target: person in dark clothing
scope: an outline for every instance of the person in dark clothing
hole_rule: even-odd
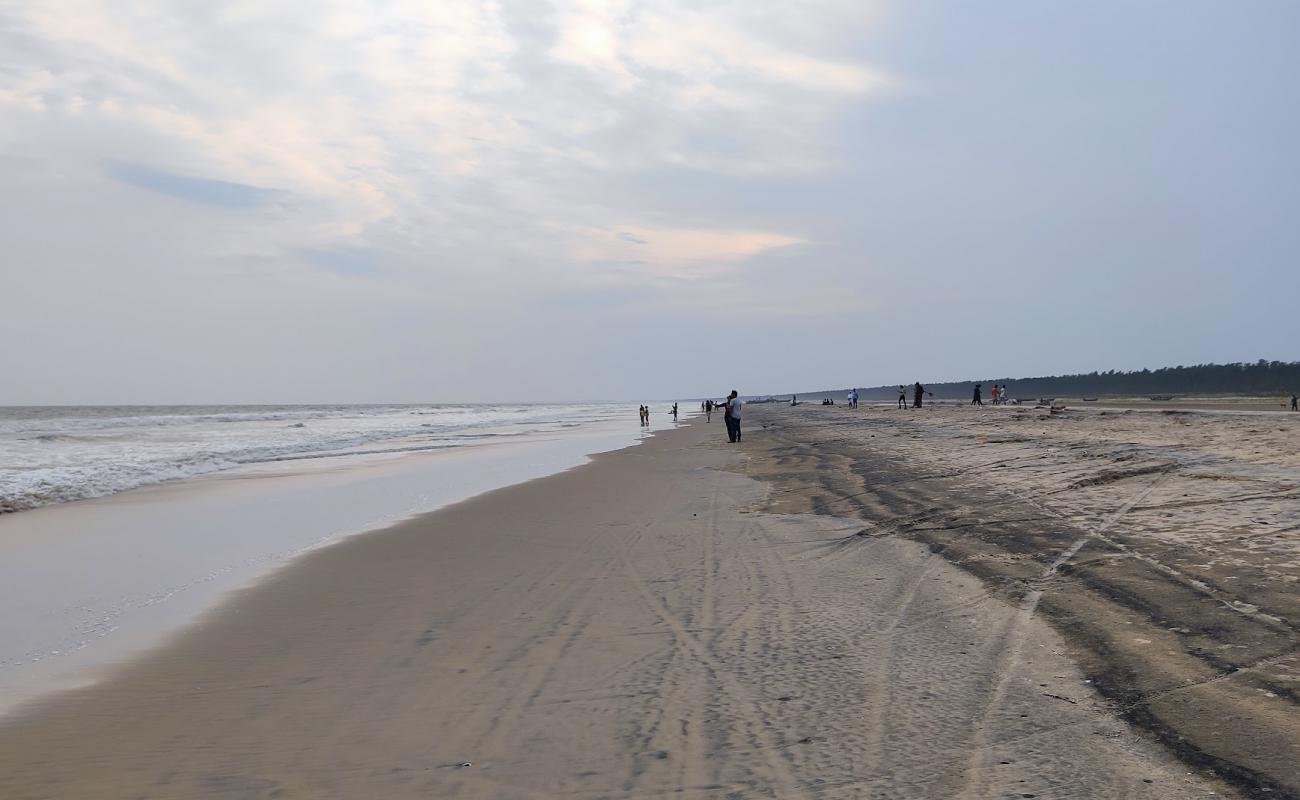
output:
[[[1291,400],[1291,411],[1296,411],[1300,410],[1300,396],[1293,393]]]
[[[971,404],[983,406],[982,397],[982,384],[976,384],[974,388],[974,395]]]
[[[714,407],[713,400],[709,399],[704,402],[704,408],[706,415],[706,423],[711,422],[711,414]]]
[[[678,417],[678,404],[674,401],[671,412],[674,421],[676,421]]]
[[[922,403],[923,395],[928,395],[933,396],[933,394],[929,392],[918,381],[914,386],[914,393],[913,408],[922,408]]]
[[[906,391],[904,385],[899,385],[899,394],[897,407],[901,409],[907,409]]]

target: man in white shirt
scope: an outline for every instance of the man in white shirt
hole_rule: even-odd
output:
[[[729,442],[736,443],[741,440],[741,430],[740,423],[743,406],[743,402],[739,398],[736,390],[732,390],[730,394],[724,403],[724,421],[726,425]]]

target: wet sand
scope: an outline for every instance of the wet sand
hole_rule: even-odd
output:
[[[906,526],[886,501],[842,502],[868,489],[858,460],[866,450],[861,417],[839,433],[848,417],[755,408],[743,446],[727,446],[719,424],[698,422],[567,472],[497,491],[310,554],[94,687],[65,693],[0,724],[0,798],[509,798],[570,797],[1209,798],[1236,794],[1202,765],[1189,766],[1128,723],[1112,697],[1095,689],[1096,663],[1048,624],[1053,589],[1043,586],[1037,607],[945,551]],[[1018,554],[990,546],[986,555],[1041,568],[1060,551]],[[1248,710],[1293,711],[1292,700],[1261,696]],[[1150,633],[1165,648],[1204,633]],[[1230,657],[1258,661],[1266,647],[1257,642]]]

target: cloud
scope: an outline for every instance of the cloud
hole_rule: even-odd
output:
[[[799,238],[772,232],[711,230],[680,228],[647,228],[624,225],[618,233],[602,234],[592,231],[581,237],[581,244],[573,254],[579,261],[600,264],[616,263],[642,265],[647,268],[625,273],[621,279],[643,280],[674,279],[687,280],[713,276],[732,271],[738,263],[764,252],[801,243]]]
[[[0,38],[0,106],[10,124],[0,135],[0,154],[42,160],[51,170],[104,169],[114,180],[183,202],[250,213],[238,236],[203,241],[201,225],[192,229],[193,246],[238,257],[352,273],[333,254],[384,251],[402,256],[386,262],[384,276],[411,289],[490,286],[508,269],[516,286],[580,287],[608,279],[607,261],[637,267],[619,280],[649,284],[722,272],[755,255],[802,240],[799,231],[773,230],[769,219],[734,219],[727,225],[682,218],[623,199],[646,176],[677,170],[705,176],[805,176],[835,168],[834,122],[845,106],[888,91],[892,79],[854,53],[855,36],[874,26],[878,7],[851,0],[772,4],[724,3],[707,6],[674,0],[585,0],[569,3],[396,1],[379,5],[349,0],[272,4],[238,0],[214,6],[171,0],[123,4],[104,0],[13,6]]]
[[[361,276],[374,275],[378,271],[376,255],[373,253],[357,249],[339,249],[335,250],[303,250],[303,257],[312,264],[327,271],[343,275]]]
[[[110,161],[105,167],[105,172],[112,177],[127,184],[191,202],[232,209],[243,209],[254,208],[262,203],[270,193],[265,189],[240,183],[183,176],[137,164],[125,162]]]

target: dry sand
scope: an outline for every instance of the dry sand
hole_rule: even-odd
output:
[[[540,798],[544,797],[1197,798],[1232,796],[1234,791],[1133,730],[1070,659],[1071,645],[1015,592],[1004,592],[932,552],[932,543],[895,519],[887,503],[835,503],[866,488],[853,456],[819,455],[824,436],[843,437],[845,452],[867,453],[863,416],[838,416],[755,408],[744,446],[726,446],[720,425],[696,423],[566,473],[511,487],[309,555],[265,583],[239,594],[205,621],[93,687],[64,694],[0,726],[0,798]],[[1032,575],[1055,557],[1067,536],[1040,553],[1010,554],[991,546],[987,555],[1033,561]],[[1182,649],[1194,635],[1148,630],[1153,647]],[[1292,713],[1292,700],[1259,696],[1259,707]],[[1231,611],[1232,617],[1271,631],[1260,616]],[[1224,657],[1260,659],[1254,638],[1244,651]],[[1223,691],[1255,692],[1252,685],[1223,680]],[[773,493],[745,472],[777,481]],[[876,504],[886,516],[864,522]]]
[[[885,535],[923,543],[990,586],[990,602],[1010,603],[1050,621],[1066,635],[1070,652],[1118,715],[1164,743],[1189,764],[1217,773],[1252,797],[1300,797],[1300,419],[1300,415],[1075,410],[1051,415],[1046,409],[942,407],[917,410],[766,407],[752,409],[750,447],[761,452],[750,471],[774,484],[771,511],[812,511],[864,519],[867,539]]]

